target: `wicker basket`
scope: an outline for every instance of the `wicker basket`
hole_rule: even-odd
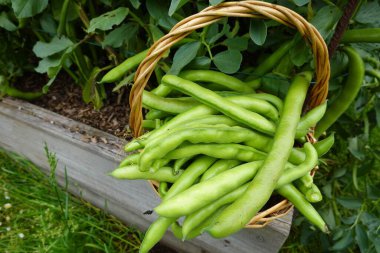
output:
[[[305,106],[307,110],[312,108],[324,102],[327,96],[328,90],[328,81],[330,77],[330,68],[328,50],[326,44],[316,28],[297,13],[285,7],[264,2],[258,1],[240,1],[236,2],[225,2],[218,5],[209,7],[198,13],[184,19],[175,25],[170,32],[161,38],[152,45],[146,57],[141,63],[136,72],[129,100],[130,106],[130,126],[135,137],[141,136],[142,130],[142,93],[157,63],[173,45],[190,34],[195,30],[206,26],[216,22],[225,17],[236,17],[262,19],[271,19],[289,27],[296,29],[302,36],[306,42],[311,48],[314,56],[315,64],[316,79],[315,84],[309,92]],[[257,214],[249,223],[246,227],[253,228],[263,227],[272,221],[286,214],[292,209],[292,205],[286,199],[277,204]],[[152,185],[156,191],[155,182],[151,182]],[[309,140],[314,140],[311,135]]]

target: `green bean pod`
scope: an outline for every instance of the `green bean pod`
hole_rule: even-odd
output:
[[[315,148],[317,151],[319,157],[321,157],[329,151],[333,145],[335,141],[335,138],[333,133],[328,136],[328,137],[313,144]]]
[[[282,174],[277,182],[276,187],[277,188],[278,188],[295,180],[309,173],[318,163],[318,154],[317,152],[311,143],[305,143],[304,148],[306,156],[304,162],[295,168],[288,169]]]
[[[314,136],[318,138],[347,110],[352,102],[353,102],[359,91],[363,82],[365,70],[365,66],[363,61],[359,53],[353,48],[349,47],[346,47],[342,50],[348,55],[349,61],[348,72],[349,72],[342,91],[336,98],[332,104],[328,106],[328,108],[323,118],[319,122],[316,127]]]
[[[238,144],[196,144],[192,145],[188,145],[178,148],[166,154],[167,159],[179,159],[200,154],[206,155],[212,157],[222,159],[235,159],[241,161],[249,162],[264,159],[267,154],[263,152],[257,150],[253,148]]]
[[[212,236],[217,238],[224,237],[236,232],[244,227],[250,220],[265,204],[269,199],[284,169],[294,144],[294,139],[297,125],[299,121],[303,105],[311,79],[311,72],[305,72],[295,77],[289,89],[285,99],[284,108],[276,132],[271,150],[264,161],[263,165],[258,173],[251,182],[246,192],[237,200],[225,209],[223,213],[220,215],[215,223],[208,231]],[[255,198],[254,202],[250,201]]]
[[[172,224],[172,228],[171,226],[174,235],[179,239],[186,240],[190,240],[200,235],[211,225],[212,225],[215,220],[225,208],[225,206],[223,206],[217,210],[212,214],[203,222],[199,225],[193,229],[184,237],[183,233],[182,232],[182,228],[177,222]]]
[[[167,193],[169,188],[168,186],[168,182],[162,181],[159,182],[158,192],[161,198],[164,198]]]
[[[290,201],[298,210],[300,212],[313,224],[323,232],[326,233],[330,232],[329,231],[327,225],[319,214],[314,208],[298,190],[292,184],[288,184],[278,189],[277,192],[284,197]]]
[[[363,28],[361,29],[353,29],[345,31],[344,35],[342,36],[341,41],[343,43],[380,43],[380,28]]]
[[[228,160],[222,159],[224,160],[219,160],[212,165],[202,176],[200,180],[200,182],[205,181],[219,174],[224,171],[228,170],[240,164],[241,162],[242,161],[234,160]]]
[[[174,150],[184,142],[187,141],[191,143],[239,143],[254,139],[258,136],[255,132],[245,128],[236,126],[234,127],[197,127],[185,128],[177,131],[174,129],[169,133],[148,143],[141,154],[139,163],[141,171],[146,171],[150,169],[155,160],[165,157],[169,152]]]
[[[145,116],[146,119],[149,120],[164,119],[164,118],[169,116],[172,115],[171,113],[159,110],[153,109],[151,109]]]
[[[165,134],[169,130],[181,125],[185,124],[185,122],[191,122],[197,119],[206,117],[207,116],[218,113],[218,111],[211,108],[205,105],[199,105],[187,111],[177,115],[172,119],[168,122],[164,124],[161,128],[150,132],[142,137],[136,139],[132,141],[125,146],[125,151],[128,152],[143,148],[150,139]],[[244,105],[250,110],[258,112],[264,112],[268,110],[263,105],[262,101],[258,100],[266,100],[273,104],[272,101],[273,101],[278,104],[274,106],[282,106],[275,100],[279,99],[274,96],[268,94],[267,96],[261,96],[261,94],[253,94],[252,97],[256,99],[244,100],[244,103],[241,105]],[[146,119],[153,119],[158,118],[165,117],[169,114],[166,114],[160,117],[149,117],[153,110],[146,115]],[[230,97],[225,99],[231,99]],[[236,101],[241,101],[237,99]],[[248,101],[250,102],[247,104]]]
[[[101,83],[111,83],[116,81],[122,78],[124,74],[125,74],[132,69],[138,66],[146,56],[148,51],[148,49],[145,50],[127,59],[120,64],[109,71],[103,76],[100,82]]]
[[[206,181],[201,182],[182,192],[170,199],[166,199],[154,209],[159,215],[166,217],[179,217],[184,215],[188,215],[193,212],[219,198],[239,187],[248,181],[252,179],[262,164],[262,161],[253,161],[255,162],[246,163],[221,173]]]
[[[182,231],[183,239],[188,239],[187,236],[192,230],[198,226],[208,218],[213,213],[223,206],[231,203],[244,193],[248,186],[248,183],[247,183],[219,198],[215,201],[203,207],[188,215],[185,219],[182,226]]]
[[[207,168],[215,161],[215,159],[208,157],[203,156],[195,160],[182,174],[170,188],[165,195],[164,199],[169,199],[193,185],[200,175],[202,175]],[[150,226],[145,234],[144,239],[141,243],[139,253],[148,253],[151,248],[161,240],[165,233],[168,228],[175,222],[177,218],[158,217]]]
[[[158,85],[155,89],[151,90],[151,94],[152,93],[158,96],[162,97],[166,97],[171,93],[172,89],[169,87],[163,84]]]
[[[181,167],[189,161],[195,157],[191,156],[190,157],[186,157],[184,158],[178,159],[174,162],[173,169],[173,174],[177,174],[177,173],[181,168]]]
[[[193,97],[202,103],[211,107],[218,111],[254,129],[269,135],[273,135],[275,131],[276,127],[274,123],[268,120],[261,115],[243,108],[228,100],[218,95],[214,92],[210,90],[204,88],[192,82],[173,75],[165,75],[162,80],[163,83],[184,93]]]
[[[251,88],[252,87],[247,86],[244,82],[236,78],[223,73],[218,71],[208,70],[185,70],[187,71],[183,71],[179,74],[179,78],[180,77],[187,80],[195,82],[201,81],[202,82],[212,82],[218,84],[227,88],[227,89],[246,93],[251,93],[255,91]]]
[[[307,174],[299,178],[297,181],[301,182],[299,183],[301,184],[308,188],[311,188],[314,180],[313,179],[313,178],[310,173]]]
[[[299,190],[305,197],[310,203],[316,203],[321,201],[323,197],[318,187],[313,183],[310,188],[301,183],[301,181],[296,181],[295,184]]]
[[[172,183],[176,181],[180,176],[183,172],[183,170],[178,171],[178,172],[175,176],[172,172],[172,168],[170,167],[162,167],[158,170],[153,173],[149,172],[141,172],[138,165],[127,165],[129,166],[121,167],[116,169],[112,172],[109,174],[112,176],[119,179],[143,179],[148,180],[163,181]]]
[[[326,111],[327,106],[327,102],[324,102],[311,110],[304,115],[300,120],[297,126],[296,137],[296,138],[300,138],[304,136],[308,133],[310,128],[315,126],[321,119],[324,115]]]
[[[192,98],[188,97],[180,98],[163,98],[152,93],[144,90],[143,93],[143,106],[144,106],[150,109],[153,108],[153,109],[163,111],[172,114],[176,114],[181,113],[190,109],[199,104],[199,102],[198,102]]]
[[[138,164],[140,157],[140,153],[133,153],[135,154],[131,154],[126,157],[119,165],[119,167],[123,167],[129,165]]]

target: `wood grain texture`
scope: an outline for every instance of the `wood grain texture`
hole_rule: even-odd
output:
[[[149,215],[143,215],[145,211],[153,209],[160,201],[146,181],[138,180],[131,181],[127,180],[116,180],[106,174],[111,172],[126,155],[122,149],[125,141],[114,136],[28,103],[7,98],[0,102],[0,146],[23,155],[40,167],[49,174],[49,168],[44,150],[45,143],[50,151],[55,153],[58,159],[57,178],[60,183],[64,184],[64,169],[66,168],[69,180],[69,188],[71,192],[114,215],[129,225],[145,231],[151,222],[156,218],[155,214]],[[277,252],[288,236],[291,224],[292,211],[286,216],[275,221],[264,228],[258,229],[245,229],[234,235],[224,239],[216,240],[207,235],[203,235],[193,240],[186,242],[182,242],[177,239],[169,232],[164,236],[163,243],[181,252],[199,253],[208,252],[228,253],[235,252],[243,253],[262,252]],[[99,137],[97,144],[85,139],[86,135]],[[106,139],[108,144],[101,142],[100,138]]]

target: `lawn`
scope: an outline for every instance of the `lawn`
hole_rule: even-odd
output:
[[[46,150],[48,159],[52,169],[52,174],[48,177],[34,165],[21,156],[0,149],[0,251],[13,253],[20,252],[137,252],[142,238],[142,233],[135,229],[127,226],[114,217],[84,201],[73,196],[67,192],[67,181],[64,189],[58,186],[54,173],[57,162],[55,155]]]

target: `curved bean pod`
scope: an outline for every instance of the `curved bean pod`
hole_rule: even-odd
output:
[[[179,217],[185,215],[187,215],[221,197],[242,185],[252,179],[262,164],[262,161],[255,161],[249,163],[243,164],[219,174],[209,180],[201,182],[182,192],[170,199],[166,199],[154,209],[159,215],[167,217]],[[235,180],[231,180],[232,177]]]
[[[251,87],[247,86],[244,82],[236,78],[223,73],[218,71],[208,70],[185,70],[187,71],[183,71],[179,74],[179,78],[180,77],[187,80],[195,82],[199,81],[204,82],[212,82],[223,86],[231,90],[243,92],[248,93],[254,92],[254,91]]]
[[[201,154],[221,159],[234,159],[247,162],[264,159],[267,154],[263,152],[257,150],[253,148],[238,144],[196,144],[192,145],[189,145],[182,147],[177,148],[177,149],[167,153],[166,157],[169,159],[178,159],[190,156]]]
[[[112,172],[109,174],[112,176],[119,179],[143,179],[148,180],[163,181],[172,183],[176,181],[180,176],[183,172],[183,170],[178,171],[178,174],[174,175],[172,172],[172,168],[170,167],[163,167],[153,173],[149,172],[141,172],[138,165],[128,165],[130,166],[121,167],[116,169]]]
[[[328,108],[324,116],[318,123],[315,130],[315,137],[318,138],[346,111],[357,95],[360,89],[363,82],[365,71],[365,66],[363,61],[361,57],[357,51],[353,48],[349,47],[345,47],[343,50],[347,55],[349,59],[348,72],[349,72],[342,91],[338,96]]]
[[[222,113],[252,128],[269,135],[273,135],[276,129],[275,124],[271,122],[262,116],[258,114],[243,108],[228,100],[218,95],[214,92],[198,85],[192,82],[173,75],[166,75],[162,78],[162,82],[167,85],[195,98],[197,100],[204,104],[209,106]]]
[[[209,157],[200,157],[193,162],[184,172],[170,188],[165,195],[164,199],[168,199],[183,191],[191,186],[199,176],[203,174],[206,169],[216,160]],[[147,253],[153,246],[159,242],[164,235],[167,229],[175,222],[177,218],[158,217],[150,226],[145,234],[144,239],[141,243],[139,253]]]
[[[290,201],[298,210],[300,212],[313,224],[325,233],[329,232],[327,225],[319,214],[315,209],[305,198],[292,184],[288,184],[278,189],[277,192],[284,197]]]
[[[289,89],[285,99],[284,107],[274,139],[271,151],[268,154],[261,169],[251,182],[246,192],[237,200],[225,209],[223,213],[220,215],[215,223],[208,231],[213,236],[218,238],[227,236],[243,228],[250,220],[266,203],[274,190],[288,159],[293,146],[296,129],[302,110],[303,105],[311,79],[311,72],[305,72],[295,77]],[[255,202],[252,203],[251,199],[255,199]]]
[[[160,138],[155,139],[147,144],[140,157],[139,163],[141,171],[146,171],[150,169],[155,160],[165,157],[170,151],[174,150],[184,142],[187,141],[191,143],[239,143],[254,139],[258,136],[255,132],[248,129],[235,126],[237,127],[199,127],[185,128],[181,130],[174,130],[165,135]]]

